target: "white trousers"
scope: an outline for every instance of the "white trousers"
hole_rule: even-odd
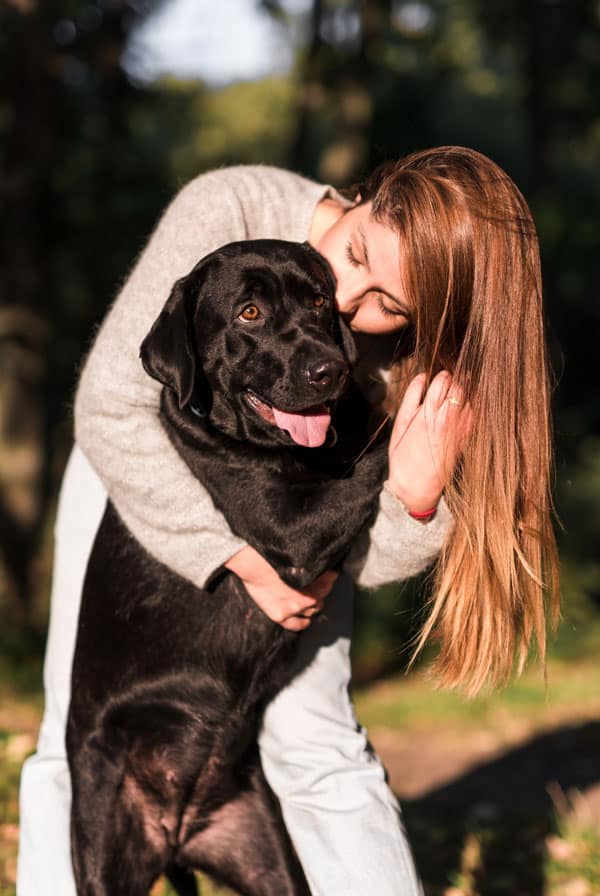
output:
[[[368,746],[365,731],[357,724],[347,690],[350,677],[349,651],[352,619],[351,585],[342,577],[327,601],[325,614],[303,635],[303,670],[267,707],[260,736],[261,757],[266,776],[281,802],[287,826],[315,896],[417,896],[422,893],[395,799],[387,785],[383,767]],[[75,896],[70,854],[70,782],[65,749],[65,731],[70,695],[70,677],[81,593],[88,558],[106,503],[105,489],[81,451],[75,446],[64,474],[55,529],[55,557],[49,630],[44,673],[46,704],[36,753],[27,760],[22,771],[20,798],[20,839],[17,896]]]

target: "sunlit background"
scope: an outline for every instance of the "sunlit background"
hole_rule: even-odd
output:
[[[0,5],[0,575],[0,695],[0,896],[14,893],[14,857],[17,834],[16,783],[20,758],[32,748],[40,710],[40,669],[47,619],[53,520],[60,476],[72,439],[72,398],[79,365],[95,330],[165,205],[184,181],[209,168],[234,163],[273,163],[340,186],[351,184],[380,161],[423,147],[452,143],[471,145],[496,159],[520,185],[534,212],[542,244],[549,337],[554,371],[557,460],[556,497],[563,578],[563,619],[551,652],[548,691],[537,668],[502,696],[470,702],[433,692],[421,668],[402,678],[422,599],[421,584],[363,595],[358,604],[354,657],[360,712],[391,769],[392,782],[406,804],[407,820],[429,893],[594,896],[600,893],[599,791],[600,741],[600,402],[597,367],[600,308],[600,5],[590,0],[220,0],[1,0]]]

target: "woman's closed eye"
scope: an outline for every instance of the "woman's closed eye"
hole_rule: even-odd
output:
[[[394,303],[391,306],[384,301],[386,297],[383,293],[376,293],[376,298],[379,309],[382,314],[392,317],[402,317],[407,318],[407,312]],[[388,297],[388,302],[392,301]]]
[[[363,263],[356,255],[353,248],[352,241],[348,240],[345,250],[346,257],[347,259],[353,267],[359,267]]]

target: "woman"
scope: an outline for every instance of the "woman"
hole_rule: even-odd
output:
[[[393,797],[347,699],[351,605],[348,577],[326,573],[301,595],[285,585],[261,556],[234,536],[170,444],[157,419],[158,389],[138,363],[139,346],[175,281],[211,250],[231,240],[267,237],[309,241],[328,259],[336,276],[338,308],[363,340],[366,360],[382,334],[407,335],[391,363],[387,402],[396,418],[390,444],[390,469],[375,523],[354,548],[345,570],[366,587],[408,577],[429,565],[440,551],[430,614],[418,645],[433,633],[441,643],[437,667],[441,682],[474,691],[507,678],[516,652],[522,662],[534,634],[544,651],[544,580],[554,601],[556,564],[549,508],[550,435],[537,237],[527,206],[511,180],[487,158],[467,149],[451,147],[418,153],[375,171],[350,203],[332,189],[276,169],[258,167],[226,169],[200,176],[181,191],[163,217],[101,329],[83,371],[75,405],[76,441],[100,476],[98,480],[81,451],[76,448],[65,476],[58,519],[53,605],[45,674],[47,705],[37,754],[26,763],[22,785],[22,828],[18,894],[73,894],[68,847],[69,780],[64,753],[64,729],[69,697],[69,673],[79,597],[88,554],[108,492],[129,529],[152,554],[200,586],[221,562],[237,573],[266,614],[291,630],[309,629],[303,637],[316,658],[267,708],[260,737],[263,766],[281,807],[314,894],[417,894],[420,888]],[[325,605],[328,611],[317,625],[309,621]]]

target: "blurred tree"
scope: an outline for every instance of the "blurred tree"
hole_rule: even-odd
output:
[[[164,108],[162,122],[173,120],[173,128],[178,137],[172,143],[168,159],[173,184],[180,184],[195,176],[201,171],[227,164],[272,164],[285,166],[288,162],[288,149],[295,120],[295,96],[293,83],[288,76],[273,76],[260,81],[233,83],[217,91],[212,91],[202,84],[168,79],[161,83],[160,91],[170,104]]]
[[[269,162],[347,186],[380,161],[426,146],[451,143],[468,144],[492,156],[513,176],[531,202],[541,235],[554,361],[562,380],[557,402],[561,509],[571,532],[562,547],[574,593],[589,596],[598,592],[598,571],[589,555],[600,534],[588,497],[597,493],[600,422],[595,356],[599,317],[598,221],[600,216],[600,106],[600,15],[595,0],[357,0],[316,0],[300,5],[283,0],[257,0],[285,25],[298,50],[292,72],[214,90],[199,82],[182,83],[169,78],[151,86],[130,83],[119,64],[128,37],[159,0],[0,0],[0,197],[4,211],[0,229],[0,550],[22,617],[31,613],[31,564],[56,484],[51,458],[63,456],[71,433],[66,420],[78,359],[161,210],[179,184],[203,169],[227,163]],[[369,605],[365,641],[381,639],[383,606],[410,600],[388,593]]]
[[[4,213],[0,222],[0,340],[2,347],[0,370],[0,538],[5,568],[17,602],[11,606],[26,621],[31,613],[31,566],[53,488],[51,460],[56,438],[73,385],[74,361],[90,338],[92,326],[142,240],[165,178],[161,151],[145,152],[144,140],[131,141],[131,116],[147,99],[127,81],[120,67],[120,55],[129,30],[151,5],[120,0],[43,0],[15,0],[0,5],[0,119],[1,149],[0,198]]]

